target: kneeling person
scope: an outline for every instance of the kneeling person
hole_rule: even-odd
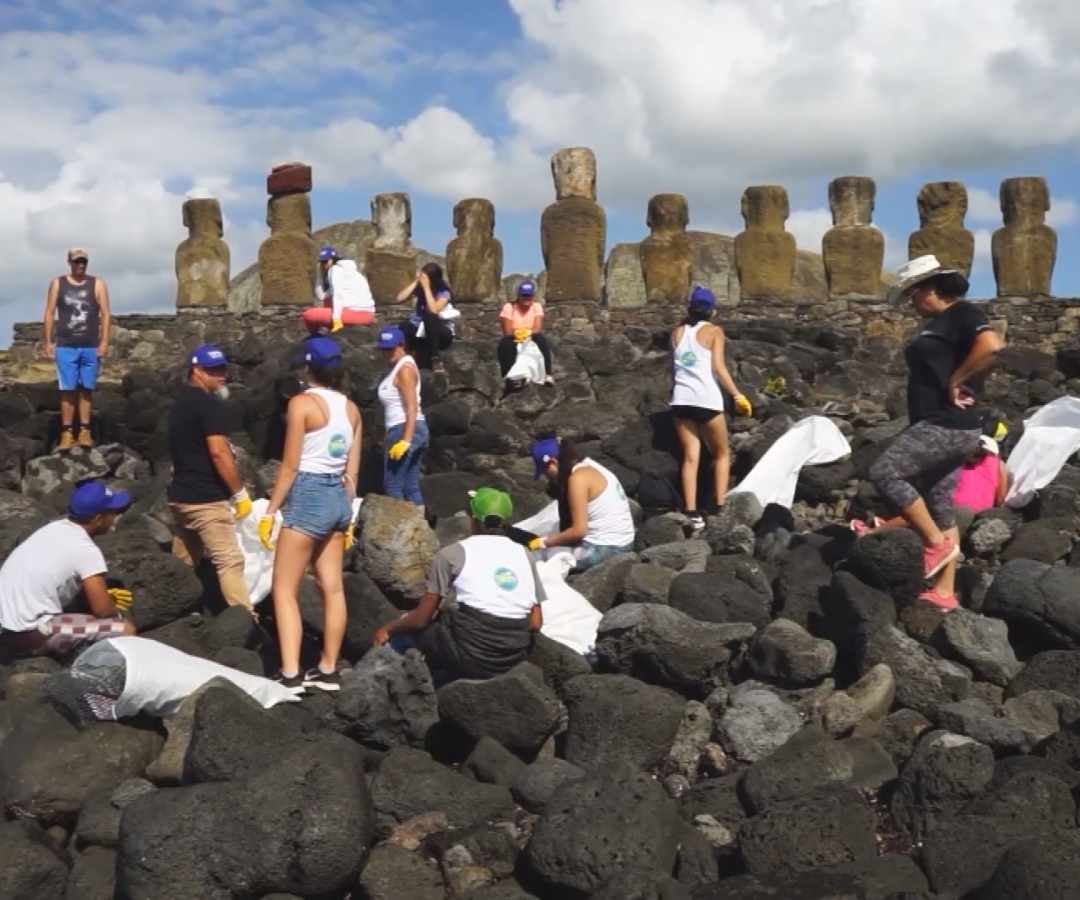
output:
[[[134,625],[122,618],[119,604],[125,607],[131,602],[129,592],[106,588],[106,560],[92,537],[109,532],[120,512],[131,504],[128,492],[110,490],[99,480],[81,482],[72,494],[67,517],[42,526],[12,551],[0,571],[0,646],[19,656],[40,654],[63,655],[81,646],[110,637],[135,634]],[[81,592],[85,597],[91,614],[64,612],[73,605]]]
[[[504,535],[504,528],[514,512],[510,496],[502,491],[485,487],[474,492],[470,501],[473,535],[441,550],[433,561],[425,594],[415,609],[378,629],[373,640],[380,646],[395,636],[414,635],[414,640],[394,639],[395,650],[416,645],[424,654],[437,684],[458,678],[489,678],[510,670],[528,656],[532,641],[532,632],[539,631],[543,623],[541,605],[546,598],[538,575],[527,551]],[[452,592],[456,592],[457,608],[445,609],[435,618],[441,601]]]

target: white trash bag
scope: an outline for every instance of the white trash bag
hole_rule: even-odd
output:
[[[543,355],[535,342],[531,338],[517,344],[517,358],[505,377],[506,381],[522,386],[528,383],[543,384],[547,375]]]

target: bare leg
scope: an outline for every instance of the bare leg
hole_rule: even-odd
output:
[[[704,436],[714,459],[714,485],[717,505],[721,506],[725,502],[729,484],[731,459],[725,416],[720,413],[703,426]]]
[[[92,415],[92,392],[81,388],[78,392],[78,397],[79,419],[81,427],[89,427]]]
[[[74,423],[76,404],[76,391],[60,391],[60,400],[61,424],[63,428],[69,428],[73,427]]]
[[[700,454],[701,444],[696,425],[693,421],[676,417],[674,421],[675,429],[683,450],[683,457],[680,470],[682,490],[685,510],[690,513],[697,510],[697,479],[700,460]]]
[[[323,597],[324,613],[323,648],[319,666],[323,672],[329,674],[336,670],[347,622],[347,613],[342,574],[344,547],[344,533],[331,534],[315,551],[314,564],[315,575]]]
[[[907,522],[919,535],[926,546],[939,545],[944,541],[945,537],[932,518],[924,500],[921,497],[901,510],[901,515]]]
[[[934,586],[939,593],[945,596],[950,596],[955,594],[955,582],[957,567],[957,561],[953,560],[946,565],[940,573]],[[947,537],[951,538],[955,543],[959,543],[959,531],[958,527],[954,526],[947,529],[942,533]]]
[[[278,539],[275,555],[273,577],[273,598],[275,621],[278,634],[282,672],[288,675],[299,674],[302,633],[302,620],[299,608],[299,587],[315,547],[314,539],[294,529],[283,528]]]

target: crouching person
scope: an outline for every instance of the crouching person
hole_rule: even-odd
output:
[[[81,481],[71,496],[67,517],[39,528],[11,552],[0,569],[0,647],[5,653],[18,656],[41,655],[63,656],[84,645],[111,637],[135,634],[135,627],[121,615],[130,605],[131,593],[123,589],[109,589],[106,584],[107,562],[92,537],[109,532],[119,514],[131,504],[128,491],[112,491],[100,480]],[[84,596],[90,613],[68,612]]]
[[[510,495],[486,486],[472,493],[470,504],[473,535],[438,552],[430,570],[426,592],[416,608],[376,630],[374,644],[390,644],[400,652],[415,645],[424,655],[437,685],[458,678],[489,678],[506,672],[526,658],[532,645],[532,634],[542,627],[541,605],[545,598],[539,576],[526,550],[503,533],[514,512]],[[457,607],[440,610],[440,602],[452,593],[456,593]]]

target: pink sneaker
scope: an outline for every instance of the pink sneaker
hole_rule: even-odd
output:
[[[954,540],[946,537],[942,544],[925,547],[923,559],[924,565],[924,578],[929,579],[939,572],[948,564],[959,557],[959,549]]]
[[[852,519],[849,524],[850,529],[859,537],[862,537],[871,532],[871,526],[867,524],[864,520],[858,519]]]
[[[956,609],[959,605],[955,594],[943,594],[936,588],[934,588],[923,592],[919,595],[918,599],[946,611]]]

